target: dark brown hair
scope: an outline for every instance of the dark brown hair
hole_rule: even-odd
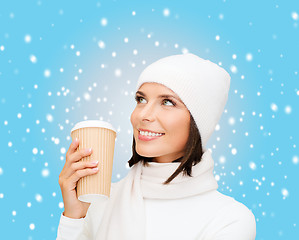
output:
[[[201,161],[201,158],[203,153],[200,133],[193,118],[191,114],[190,115],[190,122],[189,135],[185,148],[185,152],[184,156],[179,159],[178,159],[181,163],[174,173],[162,184],[166,184],[165,185],[171,182],[179,173],[183,171],[184,176],[188,175],[188,176],[192,177],[191,172],[192,174],[192,167]],[[135,147],[135,139],[133,135],[133,139],[132,150],[133,154],[131,158],[128,162],[129,163],[129,167],[131,167],[135,164],[141,161],[144,166],[148,166],[147,162],[152,162],[153,158],[141,156],[136,152]]]

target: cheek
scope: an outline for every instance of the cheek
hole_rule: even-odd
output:
[[[130,118],[130,119],[132,126],[134,126],[136,122],[136,110],[134,110],[131,115]]]
[[[169,134],[169,135],[173,141],[179,144],[184,144],[187,140],[189,136],[190,123],[190,119],[187,115],[179,117],[176,115],[177,116],[169,117],[167,121],[167,124],[166,129]]]
[[[133,134],[136,138],[138,135],[138,131],[136,129],[139,125],[139,114],[138,110],[134,109],[134,110],[131,115],[130,117],[130,121],[133,129]]]
[[[165,127],[171,132],[175,132],[177,133],[181,132],[182,133],[186,132],[186,128],[188,128],[190,121],[187,117],[188,116],[179,116],[178,114],[174,115],[169,115],[169,116],[161,114],[162,115],[164,120],[162,121],[165,123],[167,123]]]

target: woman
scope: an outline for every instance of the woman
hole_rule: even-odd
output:
[[[131,168],[127,176],[120,181],[112,184],[110,199],[104,202],[88,204],[79,201],[76,197],[76,183],[81,177],[93,174],[97,171],[93,170],[96,166],[89,163],[77,162],[83,157],[93,153],[87,152],[75,152],[79,143],[72,143],[66,155],[66,162],[59,179],[65,210],[61,216],[57,239],[69,239],[140,240],[177,239],[220,240],[254,240],[256,235],[256,224],[254,215],[245,205],[217,191],[218,185],[213,174],[214,163],[210,151],[206,149],[206,144],[221,116],[227,101],[230,83],[230,76],[224,69],[191,53],[187,53],[163,58],[149,65],[141,74],[138,80],[136,91],[136,97],[137,104],[131,116],[131,121],[133,129],[133,157],[128,161]]]

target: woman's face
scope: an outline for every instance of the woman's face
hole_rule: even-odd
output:
[[[138,154],[145,157],[153,157],[153,161],[163,163],[171,162],[183,156],[184,154],[184,149],[188,139],[190,123],[190,113],[184,104],[174,92],[162,84],[154,83],[144,83],[136,93],[136,98],[137,104],[131,115],[130,119],[133,129],[134,136],[136,144],[135,149]],[[143,131],[146,130],[157,133],[161,133],[164,135],[158,136],[143,136],[139,130]]]

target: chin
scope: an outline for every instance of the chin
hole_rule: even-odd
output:
[[[153,151],[149,150],[150,151],[145,151],[144,149],[142,150],[138,149],[138,147],[135,148],[135,149],[138,154],[143,157],[146,157],[150,158],[157,157],[157,154],[153,154]]]
[[[136,151],[139,155],[143,157],[146,157],[151,158],[156,156],[152,154],[144,151],[137,151],[136,149]]]

